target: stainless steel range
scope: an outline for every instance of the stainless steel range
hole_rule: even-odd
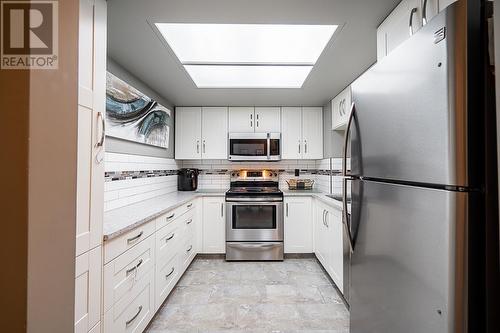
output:
[[[231,174],[231,187],[226,193],[227,212],[226,217],[226,260],[283,260],[283,239],[284,235],[283,226],[283,193],[279,190],[277,173],[273,171],[262,170],[258,171],[236,171]]]

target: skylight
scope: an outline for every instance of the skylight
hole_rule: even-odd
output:
[[[337,28],[337,25],[298,25],[266,24],[193,24],[171,23],[157,23],[156,26],[172,50],[186,69],[198,88],[270,88],[300,88]]]

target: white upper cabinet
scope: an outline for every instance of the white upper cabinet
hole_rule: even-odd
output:
[[[229,132],[236,133],[240,133],[255,132],[255,107],[229,107]]]
[[[323,107],[282,107],[282,159],[323,159]]]
[[[202,110],[202,159],[227,159],[228,136],[227,132],[228,124],[228,111],[227,107],[203,107]]]
[[[332,130],[344,130],[346,127],[348,119],[352,101],[351,92],[351,88],[352,87],[348,86],[331,101],[332,117]]]
[[[279,133],[281,129],[280,118],[280,107],[229,107],[229,132],[234,133],[266,133],[275,132]]]
[[[177,107],[175,117],[175,159],[202,159],[201,146],[201,128],[202,124],[201,111],[201,107]]]
[[[279,107],[255,107],[255,132],[262,133],[277,133],[281,132],[280,120],[280,116],[281,108]]]
[[[175,159],[227,159],[227,107],[176,107],[175,124]]]
[[[407,39],[414,33],[441,11],[457,0],[402,0],[399,4],[382,23],[378,28],[377,33],[377,59],[379,60],[388,54]]]
[[[302,159],[302,107],[283,107],[281,121],[282,119],[282,159]]]
[[[284,201],[285,206],[284,229],[284,249],[285,253],[313,253],[313,233],[312,210],[312,197],[286,197]]]
[[[303,147],[303,159],[323,159],[323,107],[302,107],[302,125]]]

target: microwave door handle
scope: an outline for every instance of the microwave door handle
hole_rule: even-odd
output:
[[[270,160],[270,133],[267,133],[267,160]]]

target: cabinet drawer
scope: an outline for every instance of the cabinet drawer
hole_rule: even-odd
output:
[[[74,333],[86,333],[99,322],[101,309],[101,299],[102,249],[100,246],[76,257],[75,274],[75,322]]]
[[[111,262],[105,265],[104,270],[104,309],[106,311],[123,298],[128,299],[132,296],[130,292],[136,283],[151,271],[154,266],[154,255],[155,239],[152,235]]]
[[[154,314],[154,271],[152,270],[142,278],[138,282],[130,291],[131,297],[128,299],[123,299],[116,303],[104,316],[104,332],[109,333],[120,333],[124,332],[131,333],[139,333],[144,331]]]
[[[177,282],[181,273],[179,267],[179,256],[175,254],[174,256],[169,258],[169,261],[158,262],[156,268],[155,300],[156,309],[158,309],[170,293]]]
[[[186,268],[187,268],[195,256],[196,255],[195,238],[190,235],[187,235],[179,251],[180,251],[181,268],[183,272]]]
[[[194,211],[187,214],[185,214],[179,221],[179,228],[183,238],[190,237],[194,237],[196,229],[195,224],[196,224]]]
[[[154,233],[155,229],[155,222],[154,220],[140,226],[121,236],[111,240],[104,243],[104,262],[107,263],[109,262],[131,248],[138,244],[149,236]]]
[[[155,235],[156,240],[155,253],[158,262],[162,262],[169,261],[171,257],[175,255],[183,238],[182,228],[180,225],[180,221],[176,221],[163,228],[157,231]]]
[[[164,227],[175,220],[181,216],[186,212],[194,210],[195,206],[195,200],[193,200],[189,202],[180,206],[165,214],[157,218],[156,225],[156,230],[158,230]]]

